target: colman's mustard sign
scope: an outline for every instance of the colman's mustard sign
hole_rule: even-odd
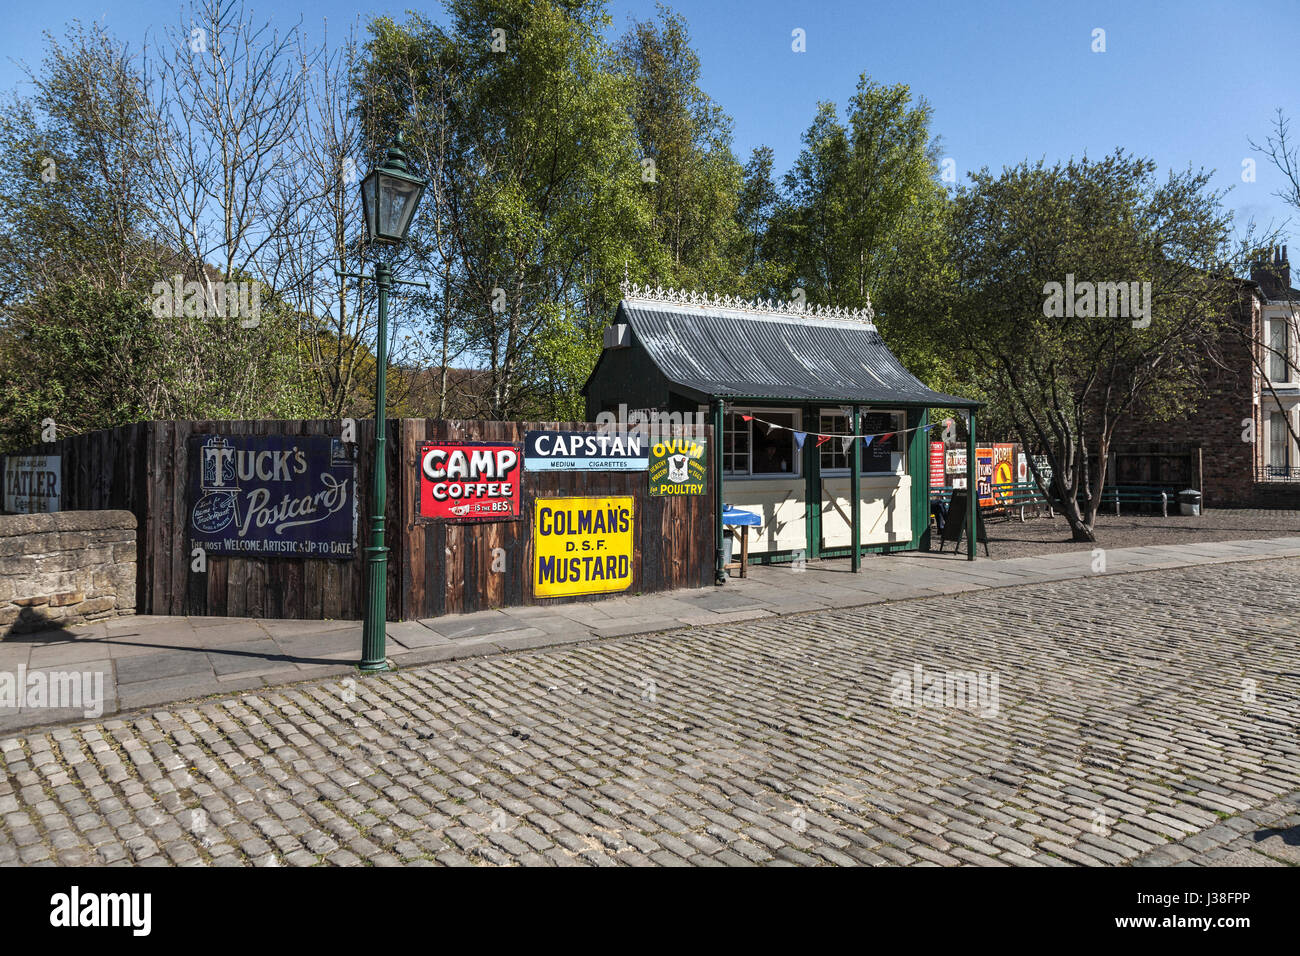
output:
[[[620,591],[630,588],[633,578],[634,536],[634,497],[598,497],[536,498],[533,511],[534,593],[535,597],[557,597]]]

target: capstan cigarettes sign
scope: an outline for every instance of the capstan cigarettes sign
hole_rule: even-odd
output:
[[[638,432],[608,432],[529,431],[525,435],[525,470],[532,471],[564,470],[613,471],[646,471],[649,466],[649,439]]]
[[[418,512],[420,518],[432,521],[471,522],[514,520],[520,517],[520,489],[522,466],[521,445],[505,443],[428,442],[420,446],[418,456],[420,470]]]

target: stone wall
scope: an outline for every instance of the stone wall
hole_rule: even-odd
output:
[[[81,623],[136,611],[136,518],[128,511],[70,511],[50,514],[0,516],[0,636],[51,627]]]

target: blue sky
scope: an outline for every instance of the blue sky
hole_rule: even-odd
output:
[[[756,144],[773,146],[779,172],[790,166],[819,99],[844,105],[864,70],[880,82],[904,82],[934,105],[934,129],[963,181],[968,170],[1043,158],[1051,162],[1086,153],[1097,157],[1118,146],[1155,159],[1162,169],[1213,168],[1240,225],[1252,218],[1262,227],[1287,225],[1287,234],[1300,235],[1300,218],[1273,195],[1282,185],[1279,175],[1248,145],[1264,139],[1277,106],[1300,122],[1300,85],[1288,78],[1300,29],[1300,3],[1290,0],[1075,3],[1016,0],[985,2],[791,2],[784,0],[682,0],[671,5],[686,17],[703,66],[702,85],[735,120],[735,148],[742,162]],[[65,0],[48,8],[25,6],[0,37],[0,88],[12,89],[23,77],[13,61],[39,62],[45,30],[59,32],[67,19],[102,20],[138,47],[148,31],[181,21],[181,7],[164,0]],[[332,34],[380,12],[400,17],[412,5],[437,16],[438,5],[259,0],[251,5],[258,16],[286,26],[301,18],[312,31],[327,17]],[[613,34],[622,33],[630,19],[654,16],[653,0],[617,0],[610,4]],[[1242,160],[1257,159],[1256,182],[1242,182]],[[807,52],[792,52],[792,30],[805,30]],[[1092,52],[1094,29],[1105,30],[1105,53]]]

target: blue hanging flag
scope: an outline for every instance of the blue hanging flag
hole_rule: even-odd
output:
[[[806,438],[806,432],[795,431],[793,432],[798,449],[802,449],[804,443]]]
[[[863,436],[864,447],[869,447],[872,441],[874,436],[870,435],[865,435],[867,436]]]

